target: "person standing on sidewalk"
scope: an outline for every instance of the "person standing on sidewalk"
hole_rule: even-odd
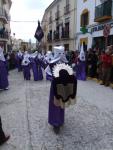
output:
[[[1,116],[0,119],[0,145],[2,145],[9,140],[10,136],[9,135],[5,135],[4,131],[3,131],[2,127]]]
[[[0,45],[0,89],[3,90],[7,90],[8,88],[9,83],[8,80],[8,73],[6,61],[4,56],[3,51],[2,45]]]
[[[102,81],[101,85],[109,86],[110,82],[110,78],[111,72],[112,62],[111,51],[108,49],[107,49],[103,57],[102,64]]]

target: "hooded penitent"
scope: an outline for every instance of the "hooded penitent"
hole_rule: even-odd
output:
[[[52,61],[54,57],[53,58],[53,53],[51,51],[47,51],[47,52],[44,59],[45,59],[45,60],[48,64]]]
[[[82,44],[80,53],[79,57],[80,61],[85,61],[85,53],[83,48],[83,44]]]
[[[22,57],[23,55],[20,49],[18,53],[17,52],[18,57]]]
[[[27,51],[26,51],[24,55],[24,57],[22,63],[23,66],[28,66],[26,65],[30,64],[30,59],[29,61],[30,56]]]
[[[30,54],[30,58],[36,58],[38,55],[38,51],[33,52],[35,53]]]
[[[53,49],[54,55],[53,60],[49,63],[56,63],[57,62],[65,63],[69,62],[67,61],[65,53],[64,48],[63,46],[55,46]]]

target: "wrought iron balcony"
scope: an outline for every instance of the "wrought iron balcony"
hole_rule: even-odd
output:
[[[56,32],[55,30],[53,34],[54,40],[60,40],[60,36],[59,31],[56,30]]]
[[[8,16],[4,8],[1,7],[0,10],[0,20],[3,20],[4,23],[7,23],[8,19]]]
[[[63,34],[63,31],[61,37],[63,39],[69,39],[70,38],[69,34],[69,30],[67,33],[66,30]]]
[[[49,24],[53,23],[52,22],[52,16],[50,16],[49,19]]]
[[[105,2],[100,5],[95,7],[95,17],[94,21],[97,22],[101,22],[107,20],[112,19],[112,0],[109,0]]]
[[[48,33],[47,37],[47,41],[50,42],[52,42],[52,32],[50,33]]]
[[[70,10],[70,4],[69,4],[65,6],[64,9],[64,15],[69,14]]]
[[[58,20],[60,16],[60,11],[57,11],[55,14],[55,19]]]
[[[6,32],[0,33],[0,41],[3,40],[1,41],[5,40],[5,41],[9,39],[9,37],[8,32],[4,31]]]

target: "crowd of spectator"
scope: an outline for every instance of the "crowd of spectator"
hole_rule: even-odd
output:
[[[113,84],[113,46],[111,45],[112,46],[108,46],[104,52],[104,50],[96,49],[97,48],[92,49],[90,48],[89,50],[85,52],[86,60],[85,59],[86,67],[86,75],[88,78],[89,79],[95,79],[102,85],[108,86],[112,84]],[[79,62],[78,57],[80,52],[78,51],[73,51],[71,52],[67,52],[67,58],[70,64],[73,66],[74,63],[76,67],[77,66]]]
[[[87,78],[94,79],[96,79],[101,85],[110,86],[108,85],[113,84],[113,46],[111,45],[112,46],[108,46],[105,51],[99,49],[93,48],[95,49],[89,49],[85,52],[86,60],[85,59],[86,67],[86,74]],[[11,70],[16,68],[17,67],[16,56],[16,52],[12,51],[5,54],[6,62],[7,62],[7,66],[8,70]],[[76,66],[78,65],[79,61],[78,57],[80,53],[80,51],[69,51],[65,53],[70,65],[74,66],[74,67],[76,73]]]

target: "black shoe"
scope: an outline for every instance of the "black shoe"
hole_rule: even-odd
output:
[[[8,136],[7,136],[3,139],[1,140],[0,138],[0,145],[2,145],[9,140],[10,136],[9,134]]]
[[[60,130],[60,126],[54,126],[53,129],[55,133],[55,134],[59,134]]]

